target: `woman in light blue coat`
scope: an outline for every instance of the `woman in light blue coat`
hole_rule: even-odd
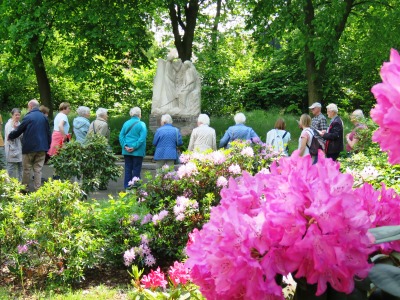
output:
[[[169,113],[161,116],[161,127],[157,129],[153,140],[153,144],[156,148],[154,158],[157,164],[157,168],[160,168],[165,165],[172,166],[174,165],[175,161],[178,157],[178,153],[177,148],[183,144],[181,134],[178,128],[172,126],[173,121]]]
[[[121,130],[119,137],[120,144],[122,148],[122,155],[124,156],[125,164],[124,189],[129,186],[129,182],[135,177],[139,179],[142,167],[143,157],[145,156],[146,148],[146,141],[147,131],[146,124],[140,120],[141,118],[141,110],[139,107],[135,107],[130,110],[131,119],[125,122]]]
[[[88,118],[90,117],[90,110],[88,107],[84,106],[79,106],[77,110],[78,116],[73,121],[73,133],[74,131],[76,141],[82,144],[83,144],[86,138],[86,136],[88,132],[90,124],[90,122]]]

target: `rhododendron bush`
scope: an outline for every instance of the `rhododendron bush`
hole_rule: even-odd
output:
[[[254,176],[244,172],[243,177],[229,180],[229,186],[221,191],[221,204],[211,209],[210,220],[201,230],[196,230],[191,234],[187,249],[188,258],[186,265],[190,268],[193,281],[200,286],[201,292],[209,299],[283,299],[282,290],[277,279],[282,275],[292,273],[297,278],[305,278],[308,284],[317,284],[317,296],[326,292],[328,282],[333,289],[350,294],[354,288],[354,277],[365,278],[371,266],[368,262],[368,255],[377,248],[372,245],[373,237],[368,234],[368,229],[378,225],[398,224],[400,212],[399,205],[399,197],[391,190],[376,191],[367,185],[354,191],[352,175],[339,173],[339,164],[320,155],[317,165],[312,165],[310,157],[299,157],[296,151],[290,158],[283,158],[272,165],[270,174],[259,173]],[[387,244],[387,250],[392,249],[393,245]]]
[[[180,159],[182,163],[176,171],[171,169],[167,166],[161,169],[154,178],[150,178],[138,188],[133,189],[125,197],[135,197],[138,201],[137,205],[142,214],[132,215],[130,226],[148,237],[147,241],[144,245],[142,240],[138,245],[138,239],[131,239],[127,244],[127,248],[124,254],[124,263],[128,266],[134,263],[143,266],[150,267],[156,264],[167,266],[175,260],[182,260],[185,256],[183,250],[187,242],[188,234],[195,228],[200,228],[209,218],[210,207],[219,203],[221,189],[228,184],[228,179],[242,176],[243,170],[253,174],[259,171],[267,172],[269,164],[280,157],[280,153],[274,153],[263,144],[254,144],[244,141],[234,141],[229,149],[221,149],[217,151],[204,153],[188,152],[181,155]]]

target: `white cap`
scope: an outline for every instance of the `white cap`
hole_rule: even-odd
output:
[[[318,107],[322,107],[322,105],[318,102],[316,102],[312,104],[309,108],[310,109],[312,109]]]

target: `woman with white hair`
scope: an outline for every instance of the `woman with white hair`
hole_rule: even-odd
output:
[[[82,144],[84,143],[87,134],[89,129],[90,123],[89,119],[90,115],[90,110],[88,107],[84,106],[79,106],[77,110],[78,115],[73,121],[73,133],[74,131],[76,141]]]
[[[233,141],[238,139],[245,140],[249,140],[253,142],[256,140],[260,140],[258,136],[252,128],[244,125],[246,118],[244,114],[242,113],[237,113],[234,117],[235,122],[236,124],[228,128],[223,137],[220,141],[220,145],[219,143],[220,148],[224,147],[228,147],[229,149],[229,143]]]
[[[330,104],[326,107],[328,116],[331,120],[330,124],[327,130],[317,131],[322,136],[325,141],[325,147],[326,157],[336,161],[339,156],[340,152],[344,150],[343,133],[343,123],[341,119],[338,115],[338,109],[336,104]]]
[[[197,123],[198,127],[194,129],[191,134],[188,150],[193,151],[197,151],[202,152],[209,149],[216,150],[216,134],[214,129],[209,126],[210,122],[210,118],[205,114],[200,114]]]
[[[124,187],[125,189],[129,187],[129,182],[135,177],[140,180],[141,176],[141,172],[143,159],[145,155],[146,151],[146,146],[147,128],[145,123],[141,121],[141,109],[138,107],[133,107],[130,111],[131,118],[125,122],[120,132],[119,137],[119,141],[122,148],[122,154],[124,157],[125,164]]]
[[[161,118],[161,126],[157,129],[153,139],[153,144],[156,148],[154,158],[157,164],[157,168],[160,168],[165,165],[172,166],[174,165],[175,161],[179,156],[178,151],[178,147],[183,144],[181,135],[180,130],[172,125],[173,121],[169,114],[164,114]]]
[[[352,152],[355,145],[359,140],[358,133],[361,129],[366,129],[367,127],[363,122],[365,119],[363,112],[359,109],[356,109],[350,116],[350,120],[354,125],[354,127],[352,131],[346,135],[346,139],[347,143],[346,146],[346,150],[348,153]]]
[[[107,122],[108,118],[108,110],[104,108],[99,108],[96,112],[96,120],[95,120],[91,123],[89,127],[88,134],[90,133],[99,134],[105,137],[109,140],[110,134],[110,130]]]

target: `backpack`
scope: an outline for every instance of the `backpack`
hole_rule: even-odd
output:
[[[321,149],[321,150],[323,149],[317,138],[315,137],[314,133],[310,130],[312,138],[311,141],[310,146],[307,145],[309,144],[306,144],[309,149],[309,152],[311,156],[317,156],[318,154],[318,150]]]
[[[282,137],[279,135],[277,130],[276,129],[275,134],[276,134],[274,139],[272,140],[271,145],[273,147],[274,151],[280,152],[281,151],[288,151],[288,146],[284,147],[284,142],[283,140],[285,136],[286,136],[288,132],[286,130]]]

